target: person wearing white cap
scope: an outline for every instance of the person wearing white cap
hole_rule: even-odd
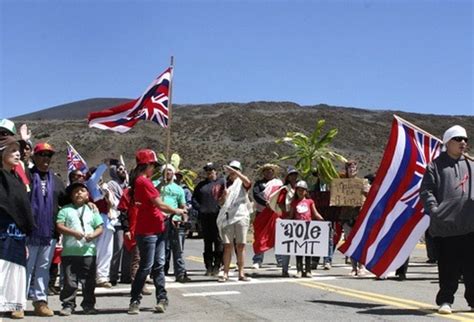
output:
[[[217,226],[224,245],[224,252],[223,257],[224,271],[218,282],[227,282],[232,253],[232,251],[235,241],[236,246],[238,273],[238,281],[249,281],[244,272],[244,254],[246,243],[246,239],[249,225],[251,208],[248,196],[248,191],[251,187],[251,182],[248,177],[241,173],[242,167],[240,161],[231,161],[229,165],[224,167],[228,174],[225,188],[223,195],[224,204],[220,210],[217,219]]]
[[[164,269],[166,274],[170,266],[171,254],[173,254],[173,272],[177,282],[184,283],[191,281],[187,274],[183,254],[185,234],[184,222],[188,222],[188,218],[187,214],[180,215],[170,214],[165,223],[166,261]],[[166,204],[174,208],[185,209],[186,205],[184,189],[174,182],[176,169],[172,164],[166,164],[162,166],[161,170],[163,177],[157,188],[160,191],[161,197]]]
[[[296,183],[295,188],[295,197],[291,204],[290,208],[289,219],[309,221],[313,220],[317,220],[324,221],[323,217],[319,213],[316,208],[314,201],[310,198],[308,198],[308,186],[306,182],[301,180]],[[311,256],[304,256],[305,262],[305,269],[303,273],[303,256],[296,256],[297,273],[295,277],[299,278],[304,277],[312,277],[311,268]]]
[[[425,210],[431,217],[429,232],[433,236],[438,254],[439,291],[436,297],[436,302],[439,306],[438,313],[447,314],[453,313],[451,307],[454,301],[454,295],[458,287],[459,279],[463,276],[465,287],[464,295],[472,311],[474,311],[474,183],[473,175],[474,171],[474,163],[471,158],[466,155],[468,138],[466,131],[463,127],[456,125],[448,129],[443,136],[443,152],[427,166],[421,185],[420,194]]]

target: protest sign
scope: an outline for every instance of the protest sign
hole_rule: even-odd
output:
[[[355,178],[349,179],[335,179],[331,182],[330,191],[330,206],[348,206],[357,207],[362,206],[365,200],[365,196],[363,195],[364,185],[368,185],[367,179]]]
[[[288,255],[313,256],[327,256],[329,247],[329,232],[330,222],[293,220],[284,220],[278,219],[276,223],[276,231],[275,254]]]

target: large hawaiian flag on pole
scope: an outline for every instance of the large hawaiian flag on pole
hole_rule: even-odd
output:
[[[89,127],[93,127],[101,129],[105,129],[123,133],[129,130],[140,120],[150,120],[166,128],[168,124],[169,111],[168,110],[169,92],[172,75],[172,67],[170,67],[153,81],[142,95],[137,99],[127,103],[101,111],[90,113],[88,117]]]
[[[423,174],[428,163],[438,156],[440,149],[441,141],[435,137],[397,116],[394,116],[390,137],[375,179],[353,228],[347,240],[338,248],[342,253],[363,264],[366,268],[377,276],[384,277],[389,273],[394,271],[404,263],[429,225],[429,216],[425,213],[419,197],[419,191]]]
[[[67,145],[68,143],[67,150],[67,172],[70,173],[70,172],[75,170],[79,170],[83,173],[85,173],[88,171],[88,167],[86,162],[70,143],[66,141]]]

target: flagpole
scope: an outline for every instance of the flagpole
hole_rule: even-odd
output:
[[[395,114],[392,115],[397,119],[402,121],[406,123],[417,130],[421,132],[434,138],[440,142],[442,143],[442,140],[441,140],[435,136],[424,130],[415,125],[408,121],[402,118]]]
[[[167,133],[166,154],[166,161],[168,165],[170,162],[171,136],[172,114],[172,86],[173,82],[174,66],[174,56],[171,56],[170,71],[171,75],[170,76],[169,93],[168,106],[168,122]]]

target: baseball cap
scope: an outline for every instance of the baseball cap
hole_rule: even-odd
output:
[[[41,152],[46,151],[54,153],[56,152],[53,147],[48,143],[46,142],[42,142],[37,144],[36,145],[34,148],[34,154],[36,154]]]
[[[16,135],[16,129],[15,125],[11,120],[5,119],[1,119],[0,122],[0,128],[5,129],[11,133],[12,135]]]
[[[138,165],[143,164],[158,163],[158,160],[156,154],[153,150],[149,149],[143,149],[137,151],[135,157],[136,155],[136,162]]]
[[[301,180],[297,182],[295,186],[295,188],[302,188],[308,190],[308,186],[306,182],[303,180]]]
[[[213,162],[209,162],[202,168],[206,171],[216,170],[216,167],[214,163]]]

